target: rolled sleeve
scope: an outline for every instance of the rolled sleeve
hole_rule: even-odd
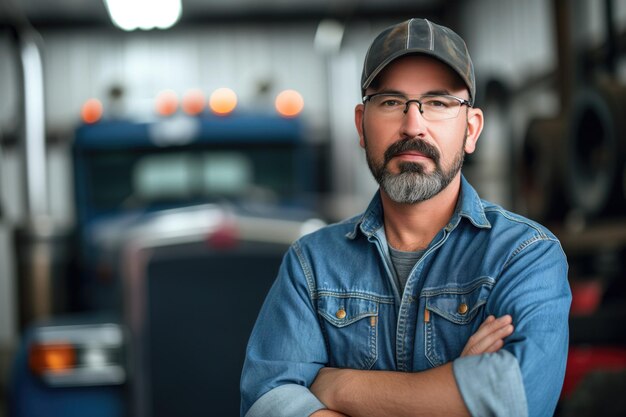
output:
[[[507,262],[506,266],[487,303],[487,312],[498,317],[508,313],[513,317],[514,331],[512,335],[506,338],[502,351],[507,351],[515,358],[521,373],[529,417],[549,417],[553,415],[563,383],[567,358],[568,342],[568,316],[571,300],[571,293],[567,278],[567,264],[565,256],[557,240],[544,238],[525,242]]]
[[[268,392],[256,401],[249,410],[245,417],[263,417],[272,416],[276,417],[305,416],[309,416],[313,413],[326,407],[306,388],[296,384],[289,384],[280,386]]]
[[[512,354],[504,349],[496,353],[462,357],[457,359],[453,363],[453,371],[458,388],[466,405],[472,416],[517,417],[523,417],[528,416],[527,404],[523,382],[518,362]]]

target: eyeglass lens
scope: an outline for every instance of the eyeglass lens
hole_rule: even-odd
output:
[[[453,96],[437,95],[426,95],[416,99],[409,99],[405,96],[392,94],[382,94],[378,95],[373,95],[368,99],[377,113],[398,116],[407,113],[411,104],[415,103],[423,117],[427,120],[443,120],[457,117],[463,103]]]

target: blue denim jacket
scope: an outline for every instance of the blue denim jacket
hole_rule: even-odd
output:
[[[326,227],[297,241],[286,254],[277,279],[267,297],[250,338],[241,381],[242,400],[241,416],[306,416],[324,407],[308,389],[322,366],[412,372],[426,370],[452,361],[455,378],[468,409],[475,416],[552,416],[559,396],[564,376],[568,342],[568,317],[571,295],[567,279],[567,262],[559,242],[551,233],[540,225],[479,198],[463,177],[460,196],[455,212],[447,225],[438,233],[412,271],[403,294],[398,290],[385,236],[380,198],[378,193],[363,214],[346,221]],[[512,314],[515,329],[500,352],[459,358],[464,345],[488,315],[499,315]]]

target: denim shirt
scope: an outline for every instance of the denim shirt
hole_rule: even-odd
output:
[[[568,283],[566,258],[556,237],[540,225],[479,198],[474,189],[462,178],[461,192],[455,212],[447,225],[437,234],[411,272],[402,294],[397,287],[384,230],[381,199],[378,193],[363,214],[305,236],[293,244],[283,260],[277,279],[267,296],[250,338],[241,380],[241,416],[307,416],[325,406],[308,390],[321,367],[418,372],[452,362],[454,376],[464,401],[473,416],[552,416],[562,387],[568,347],[568,317],[571,295]],[[463,347],[487,316],[512,314],[515,329],[499,352],[459,358]]]

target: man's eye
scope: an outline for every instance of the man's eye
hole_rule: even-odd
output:
[[[435,108],[446,108],[450,106],[450,103],[444,100],[438,99],[431,99],[424,101],[423,104],[428,107]]]
[[[387,107],[394,107],[401,106],[403,105],[402,101],[399,100],[394,98],[388,98],[390,99],[386,99],[382,100],[381,105]]]

